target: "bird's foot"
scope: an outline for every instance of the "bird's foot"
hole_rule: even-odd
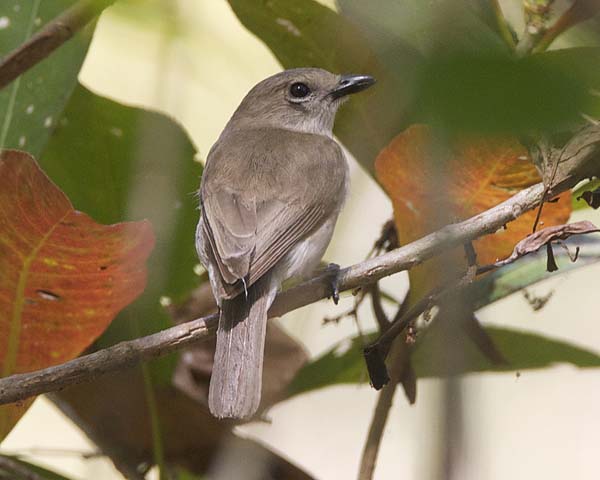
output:
[[[340,268],[338,264],[333,263],[329,263],[325,269],[325,273],[329,278],[331,293],[327,298],[332,298],[333,302],[337,305],[339,301],[339,291],[338,284]]]

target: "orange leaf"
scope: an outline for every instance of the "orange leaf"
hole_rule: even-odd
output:
[[[0,153],[0,376],[29,371],[64,362],[77,356],[104,331],[119,311],[134,300],[145,288],[147,274],[145,263],[154,245],[154,237],[150,223],[146,221],[116,224],[108,226],[98,224],[85,214],[75,210],[63,192],[47,178],[30,155],[23,152],[7,150]],[[0,440],[5,436],[26,408],[23,404],[0,407]]]
[[[402,244],[406,244],[440,228],[444,222],[465,220],[506,200],[522,189],[541,181],[536,169],[528,158],[528,151],[514,138],[464,138],[456,140],[451,146],[451,156],[445,162],[434,162],[432,158],[435,147],[430,129],[423,125],[415,125],[398,135],[378,156],[375,163],[376,175],[392,200],[396,224]],[[515,244],[532,232],[536,211],[526,213],[495,234],[484,236],[474,242],[479,264],[486,264],[510,255]],[[440,268],[447,270],[449,256],[445,256],[443,266],[440,259],[431,259],[422,267],[411,270],[411,283],[418,296],[435,286],[440,276]],[[568,220],[571,212],[570,193],[564,193],[558,203],[545,204],[541,218],[543,226],[562,224]],[[452,257],[453,266],[459,269],[456,274],[466,268],[464,256],[458,250]]]

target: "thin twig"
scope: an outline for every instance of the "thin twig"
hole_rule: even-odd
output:
[[[410,349],[409,345],[399,339],[392,345],[391,357],[395,360],[389,365],[390,382],[383,388],[379,394],[367,437],[363,450],[359,470],[358,480],[372,480],[380,447],[388,417],[391,409],[397,386],[407,374],[413,374],[410,364],[407,360],[409,359]]]
[[[530,234],[516,244],[511,255],[494,263],[478,267],[473,264],[474,258],[474,251],[468,254],[469,265],[466,270],[460,277],[448,280],[434,288],[416,303],[400,318],[396,318],[386,331],[382,333],[376,341],[363,350],[372,384],[376,389],[383,387],[389,379],[384,363],[393,341],[422,314],[441,302],[461,294],[473,281],[475,277],[508,265],[525,256],[538,250],[544,246],[548,248],[548,271],[554,271],[558,269],[552,254],[551,243],[561,241],[573,235],[596,233],[600,231],[593,223],[586,220],[567,224],[548,227],[536,233]],[[499,355],[492,354],[492,360],[500,359]]]
[[[47,57],[56,49],[72,37],[77,32],[97,16],[108,6],[116,0],[80,0],[49,23],[23,44],[3,58],[0,64],[0,89],[5,87],[22,74]]]
[[[562,33],[581,22],[589,19],[596,15],[600,9],[600,3],[596,0],[575,0],[569,8],[550,28],[548,28],[533,50],[534,53],[546,51],[553,41]]]
[[[376,282],[369,287],[369,292],[371,296],[373,312],[374,312],[375,318],[378,324],[380,332],[386,331],[390,324],[390,322],[386,315],[382,305],[381,298],[381,294],[378,282]]]
[[[362,454],[359,470],[358,480],[369,480],[373,478],[375,468],[382,437],[392,404],[396,389],[397,382],[392,382],[380,392],[377,401],[372,420]]]

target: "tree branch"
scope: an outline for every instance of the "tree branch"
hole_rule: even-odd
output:
[[[68,40],[78,31],[116,0],[81,0],[53,20],[23,44],[3,58],[0,64],[0,89],[4,88],[19,76],[47,57],[56,49]]]
[[[120,343],[112,347],[80,357],[60,365],[28,373],[16,374],[0,380],[0,404],[12,403],[43,393],[60,390],[71,385],[91,380],[100,375],[132,366],[137,362],[165,355],[209,336],[217,325],[217,315],[213,314],[193,321],[178,325],[146,337]],[[524,190],[502,203],[465,221],[447,226],[407,245],[374,258],[369,259],[340,271],[338,283],[341,292],[370,284],[382,278],[411,268],[445,251],[497,230],[535,207],[542,201],[545,188],[542,182]],[[330,289],[330,277],[326,274],[305,282],[278,295],[269,313],[272,318],[328,297]],[[564,182],[551,192],[554,196],[571,187],[577,182],[573,177],[570,182]]]

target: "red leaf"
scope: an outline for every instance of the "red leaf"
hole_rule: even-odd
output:
[[[134,300],[145,288],[147,273],[145,263],[154,245],[154,237],[150,223],[146,221],[123,223],[107,226],[98,224],[87,215],[75,210],[64,193],[48,179],[31,156],[23,152],[9,150],[0,152],[0,371],[2,376],[39,369],[74,358],[93,342],[107,327],[119,311]],[[19,407],[12,405],[0,409],[0,439],[10,430],[19,415],[6,410]]]

